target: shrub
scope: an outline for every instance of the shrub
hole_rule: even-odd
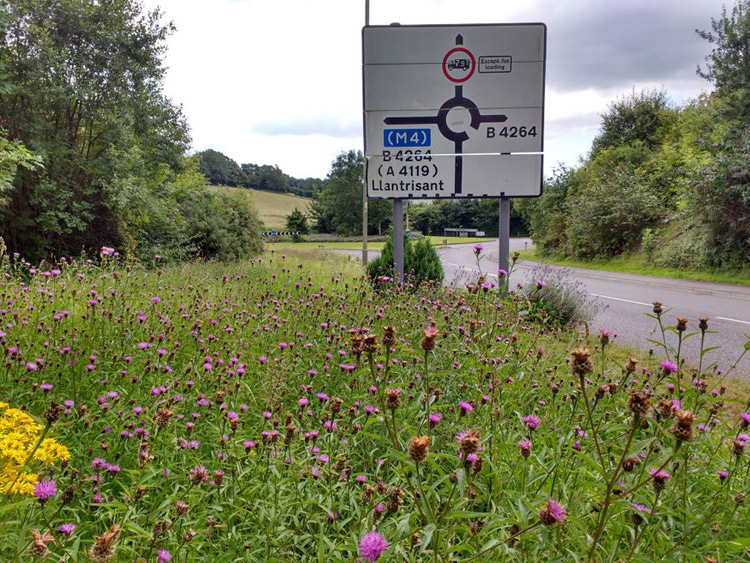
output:
[[[597,307],[580,281],[575,278],[570,269],[541,264],[537,266],[532,270],[530,279],[534,281],[523,289],[523,293],[528,299],[531,306],[529,313],[535,316],[541,316],[551,319],[554,323],[564,327],[588,322],[593,318]]]
[[[442,283],[444,277],[444,273],[439,256],[428,239],[422,239],[414,243],[404,237],[404,273],[410,275],[417,284],[427,281]],[[394,268],[393,240],[391,235],[386,242],[380,256],[367,265],[367,275],[372,279],[385,275],[393,276]]]

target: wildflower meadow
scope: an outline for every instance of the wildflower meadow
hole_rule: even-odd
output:
[[[617,326],[596,333],[564,327],[537,293],[551,289],[549,280],[503,297],[485,282],[469,291],[383,279],[373,286],[352,262],[273,253],[242,263],[142,267],[106,249],[97,261],[71,260],[37,268],[16,257],[3,257],[0,287],[0,340],[4,363],[0,378],[0,555],[2,561],[421,561],[740,561],[750,557],[750,517],[745,499],[750,489],[750,404],[732,370],[721,374],[709,361],[715,338],[706,319],[676,319],[666,304],[654,303],[654,355],[631,357],[611,343]],[[681,343],[692,336],[704,343],[699,363],[681,358]]]

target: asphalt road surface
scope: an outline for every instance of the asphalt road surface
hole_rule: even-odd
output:
[[[645,315],[652,312],[654,300],[661,302],[666,312],[663,317],[667,325],[674,326],[677,316],[688,318],[690,322],[688,332],[697,331],[698,318],[707,316],[711,333],[706,336],[706,347],[722,346],[704,356],[704,365],[714,363],[725,373],[736,362],[750,336],[750,287],[580,269],[568,269],[569,273],[581,286],[593,301],[597,309],[592,325],[593,330],[608,329],[616,335],[615,343],[637,347],[644,351],[652,349],[661,357],[664,352],[646,339],[661,340],[655,321]],[[478,271],[472,245],[453,245],[439,250],[448,283],[464,284],[477,278]],[[538,264],[518,262],[510,280],[511,288],[537,281]],[[498,243],[484,243],[483,257],[480,263],[482,271],[490,274],[489,280],[497,283]],[[699,335],[684,342],[682,358],[693,365],[697,365],[700,347]],[[750,353],[747,352],[731,375],[750,381]],[[511,253],[531,245],[531,239],[511,239]],[[676,346],[676,336],[668,333],[671,340]]]

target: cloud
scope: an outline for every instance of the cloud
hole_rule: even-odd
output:
[[[711,17],[716,15],[718,3],[692,0],[629,1],[621,2],[577,0],[547,4],[548,46],[547,79],[552,87],[564,91],[592,88],[603,89],[629,89],[631,85],[646,82],[668,83],[673,80],[688,81],[698,88],[706,82],[695,74],[696,68],[710,51],[710,45],[696,34],[694,30],[709,27]]]
[[[251,131],[258,134],[273,136],[286,135],[306,136],[319,135],[336,138],[358,139],[363,135],[362,122],[346,121],[323,116],[317,116],[298,120],[272,121],[263,121],[251,127]]]

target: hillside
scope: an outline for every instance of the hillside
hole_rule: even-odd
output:
[[[250,189],[222,186],[211,187],[213,189],[227,192],[231,192],[236,190],[245,193],[252,201],[255,205],[264,224],[266,229],[284,229],[286,224],[286,217],[296,208],[306,214],[308,206],[312,199],[288,194],[281,194],[272,192]]]

